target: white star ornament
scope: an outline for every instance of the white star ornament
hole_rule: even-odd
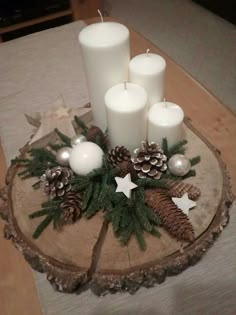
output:
[[[129,172],[124,178],[120,177],[115,177],[115,180],[117,184],[117,187],[116,192],[121,192],[125,194],[127,198],[130,198],[131,196],[131,190],[137,187],[138,186],[131,181],[131,176]]]
[[[195,202],[188,198],[188,194],[186,193],[180,198],[178,198],[172,197],[172,201],[188,216],[189,216],[189,210],[196,206],[197,205],[196,202]]]

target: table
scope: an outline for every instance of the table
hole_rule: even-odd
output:
[[[235,158],[236,146],[234,141],[236,134],[236,117],[228,110],[212,95],[172,60],[150,42],[134,31],[131,31],[131,44],[133,56],[143,52],[148,48],[153,52],[161,54],[167,60],[167,87],[166,96],[167,100],[175,102],[182,106],[187,116],[191,119],[194,126],[216,147],[222,152],[222,158],[226,163],[232,179],[232,185],[234,193],[236,192],[236,162]],[[14,314],[20,310],[25,314],[31,314],[28,301],[31,300],[30,304],[36,315],[41,313],[33,278],[27,266],[19,255],[14,256],[15,251],[10,249],[10,244],[5,241],[1,241],[0,246],[2,252],[6,252],[4,261],[1,260],[0,267],[2,277],[0,289],[2,291],[0,295],[2,300],[1,304],[4,308],[4,314]],[[227,247],[232,256],[232,250],[235,245],[235,237],[230,232],[234,233],[232,224],[226,230],[220,238],[223,239],[227,231]],[[1,162],[1,176],[4,174],[5,168]],[[9,277],[9,269],[11,269],[11,274],[15,274],[15,278]],[[30,296],[23,296],[22,292],[30,292]],[[236,304],[231,306],[231,311],[236,311]],[[232,280],[232,283],[228,283],[232,290],[234,285]],[[1,148],[0,156],[3,161],[3,153]],[[222,290],[225,290],[224,286],[227,285],[222,283]],[[14,289],[15,294],[9,293]],[[90,20],[86,23],[94,22],[94,20]],[[223,259],[218,262],[223,264]],[[9,290],[5,290],[6,284]],[[196,300],[194,304],[200,303]],[[17,258],[18,263],[14,264]],[[232,223],[235,224],[235,218]],[[232,220],[234,214],[232,213]],[[217,299],[219,303],[222,302]],[[40,33],[36,35],[40,36]]]

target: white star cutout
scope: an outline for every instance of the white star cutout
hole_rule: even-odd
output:
[[[178,198],[172,197],[172,201],[188,216],[189,216],[189,210],[197,205],[197,203],[188,198],[188,194],[186,193],[180,198]]]
[[[115,180],[117,184],[117,187],[116,192],[121,192],[125,194],[127,198],[130,198],[131,196],[131,190],[137,187],[138,186],[131,181],[131,176],[129,172],[124,178],[120,177],[115,177]]]

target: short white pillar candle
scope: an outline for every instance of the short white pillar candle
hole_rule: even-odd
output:
[[[155,104],[149,109],[148,116],[148,142],[155,142],[162,146],[162,139],[167,138],[168,143],[169,147],[175,144],[184,138],[183,123],[184,113],[181,107],[173,103],[169,102],[162,102]]]
[[[111,147],[124,145],[133,155],[133,151],[140,146],[141,141],[146,140],[147,114],[147,100],[148,102],[147,94],[143,87],[132,83],[122,83],[110,88],[105,95],[105,102],[107,114],[108,130]]]
[[[149,101],[149,105],[152,105],[163,100],[164,94],[165,77],[166,63],[164,59],[159,55],[151,53],[147,52],[143,54],[135,56],[129,63],[130,82],[138,84],[144,87],[148,94]]]
[[[91,103],[95,124],[105,131],[107,126],[104,102],[104,95],[109,88],[128,79],[128,66],[130,59],[129,30],[124,25],[114,22],[102,22],[89,25],[82,30],[79,35],[79,39],[82,49],[85,72],[87,78],[90,101]]]

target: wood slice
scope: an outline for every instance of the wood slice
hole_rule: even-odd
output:
[[[193,244],[186,243],[182,244],[172,237],[163,228],[159,229],[162,235],[160,239],[146,233],[145,238],[147,245],[146,251],[141,251],[134,236],[132,237],[127,246],[122,246],[114,235],[112,228],[104,219],[102,211],[89,220],[83,218],[74,224],[65,226],[62,231],[58,231],[49,226],[37,240],[33,239],[32,235],[41,218],[30,220],[29,214],[41,208],[41,204],[47,199],[41,190],[32,190],[32,184],[37,180],[33,177],[22,181],[18,175],[22,168],[15,166],[10,167],[6,178],[7,185],[0,195],[1,199],[0,208],[2,216],[7,222],[5,229],[5,237],[12,240],[16,247],[22,252],[26,259],[35,270],[46,273],[48,279],[56,290],[66,292],[80,291],[90,287],[96,295],[104,294],[108,292],[127,291],[133,293],[141,286],[149,287],[164,281],[166,276],[180,273],[184,269],[198,261],[213,242],[216,237],[228,223],[229,217],[228,211],[233,200],[229,182],[229,177],[224,164],[219,156],[219,152],[215,149],[191,126],[190,122],[186,120],[186,137],[188,141],[187,155],[191,157],[201,155],[201,163],[196,166],[197,176],[185,180],[200,188],[201,196],[197,202],[197,207],[192,210],[189,217],[194,229],[196,238]],[[53,133],[32,144],[35,147],[45,146],[50,142],[59,140],[56,135]],[[89,125],[92,119],[90,111],[83,118]],[[30,146],[26,146],[22,153],[28,150]]]

